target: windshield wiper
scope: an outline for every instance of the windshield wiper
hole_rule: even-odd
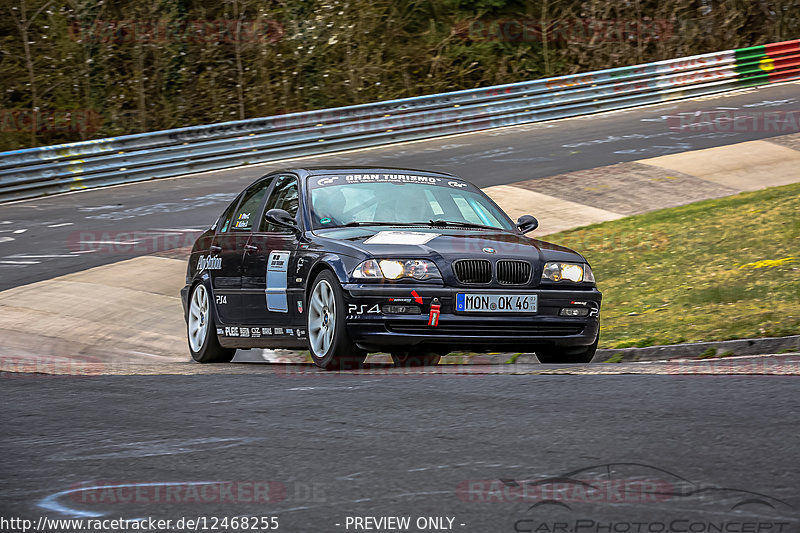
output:
[[[452,226],[474,228],[492,229],[495,230],[500,228],[484,225],[458,221],[453,221],[438,219],[436,220],[429,220],[428,225],[433,226]]]
[[[378,222],[356,221],[352,221],[335,227],[348,227],[371,226],[398,226],[419,225],[419,223],[395,222]]]
[[[437,226],[444,227],[448,226],[463,227],[486,229],[490,229],[495,230],[499,228],[466,222],[443,220],[438,219],[436,220],[430,220],[426,223],[421,221],[417,222],[403,222],[353,221],[343,224],[335,226],[325,226],[329,228],[336,227],[351,227],[374,226]]]

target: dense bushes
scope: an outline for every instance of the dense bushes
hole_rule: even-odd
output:
[[[112,2],[108,0],[10,0],[9,10],[0,20],[1,85],[0,150],[359,103],[503,83],[689,55],[795,38],[800,19],[797,0],[631,0],[627,1],[385,0],[146,0]]]

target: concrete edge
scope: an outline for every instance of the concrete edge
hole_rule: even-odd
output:
[[[711,349],[715,349],[715,359],[724,354],[728,356],[767,355],[777,355],[781,353],[800,352],[800,335],[782,337],[741,339],[654,346],[611,349],[598,349],[591,363],[603,363],[616,354],[620,354],[619,362],[651,361],[689,358],[696,359]],[[442,364],[524,364],[539,363],[534,353],[499,353],[495,354],[463,355],[451,355],[442,358]]]
[[[781,352],[800,351],[800,334],[791,336],[766,338],[741,339],[656,346],[613,349],[598,349],[593,362],[603,362],[617,354],[621,354],[621,361],[649,361],[679,358],[696,358],[712,349],[716,351],[715,357],[725,354],[732,355],[752,355],[777,354]]]
[[[620,350],[600,350],[591,364],[560,364],[540,365],[534,353],[516,354],[506,353],[446,356],[438,369],[396,369],[387,358],[378,357],[368,362],[367,368],[355,371],[355,374],[382,372],[416,375],[441,374],[565,374],[586,375],[653,374],[685,374],[800,375],[797,371],[779,371],[781,366],[797,365],[800,361],[786,360],[785,356],[800,356],[800,348],[781,348],[782,354],[776,353],[775,347],[798,345],[800,339],[800,335],[770,339],[748,339],[667,346],[648,347],[650,354],[637,354],[632,350],[641,351],[646,348],[630,348],[625,360],[620,360],[618,364],[603,364],[606,352],[620,352]],[[86,361],[56,362],[21,359],[14,361],[0,359],[0,378],[12,376],[54,376],[87,377],[109,375],[128,376],[151,375],[231,375],[258,373],[257,368],[264,365],[277,367],[275,374],[291,376],[310,373],[319,376],[340,374],[341,372],[326,372],[316,368],[312,363],[288,360],[278,361],[243,361],[238,363],[218,365],[201,365],[188,360],[151,363],[110,361],[102,362]],[[737,357],[696,358],[699,347],[730,346],[737,343],[742,352],[764,352],[752,354],[739,353]],[[736,371],[741,359],[762,361],[755,366],[750,364],[749,371]],[[670,365],[646,364],[655,360],[675,361]],[[658,352],[666,348],[672,353]],[[676,371],[676,365],[684,370]]]

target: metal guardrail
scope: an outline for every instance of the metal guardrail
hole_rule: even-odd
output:
[[[0,202],[63,192],[146,180],[276,160],[441,136],[614,110],[800,78],[800,39],[779,43],[545,79],[352,106],[161,131],[0,153]]]

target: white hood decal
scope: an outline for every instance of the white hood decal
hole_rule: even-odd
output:
[[[441,235],[437,233],[419,232],[393,231],[381,231],[363,242],[364,244],[385,245],[422,245]]]

